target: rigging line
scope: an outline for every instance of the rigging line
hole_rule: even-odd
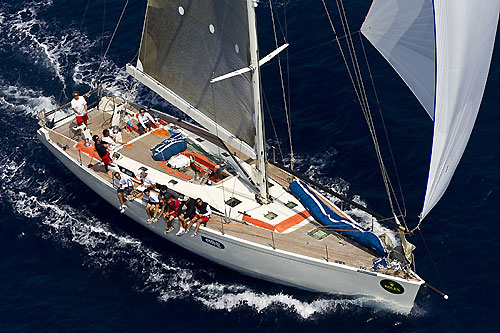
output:
[[[323,42],[314,46],[292,54],[289,56],[293,57],[317,48],[334,42],[338,42],[338,41],[348,37],[347,35],[342,35],[344,36],[338,37],[335,32],[335,38],[331,40]],[[353,32],[352,34],[360,33],[359,29],[358,31]]]
[[[214,89],[214,85],[210,83],[212,94],[212,101],[214,109],[214,118],[216,135],[221,141],[223,141],[219,138],[218,131],[217,116]],[[226,202],[225,195],[225,187],[223,183],[221,187],[222,188],[223,196],[223,201]],[[226,205],[224,204],[224,214],[225,218],[228,218],[228,215]],[[217,146],[219,157],[222,156],[220,147],[218,144]],[[212,80],[215,76],[214,72],[212,73]],[[228,151],[229,154],[231,154],[231,151]],[[209,56],[210,62],[211,60]]]
[[[290,73],[289,52],[289,48],[286,48],[285,53],[286,51],[286,63],[287,83],[286,88],[287,86],[286,93],[286,100],[288,104],[288,111],[291,115],[291,105],[290,82]],[[285,43],[288,43],[287,17],[286,12],[286,7],[287,3],[285,0],[283,3],[284,29],[283,28],[276,8],[275,12],[277,20]],[[274,23],[273,25],[273,29],[275,32]],[[282,75],[281,70],[280,71],[280,75]],[[278,61],[280,58],[278,55]],[[276,36],[276,31],[275,34]],[[271,5],[272,8],[272,4]]]
[[[361,92],[357,90],[362,88],[362,86],[356,86],[352,73],[341,44],[332,21],[331,16],[324,0],[322,0],[323,5],[325,9],[329,22],[335,37],[345,65],[352,83],[355,92],[359,102],[362,110],[365,115],[365,119],[367,119],[368,126],[372,135],[372,139],[374,142],[376,151],[377,153],[377,138],[373,136],[373,126],[370,125],[370,116],[366,112],[364,105],[362,97],[360,96]],[[378,158],[382,174],[388,195],[392,210],[392,201],[390,196],[390,192],[388,191],[387,186],[385,168],[382,161]],[[344,26],[344,32],[348,38],[351,35],[347,33]],[[357,79],[359,78],[357,72],[355,72]],[[356,70],[355,66],[352,70]],[[378,153],[377,157],[381,156]]]
[[[287,80],[287,96],[289,111],[291,114],[291,98],[290,77],[290,65],[289,52],[289,48],[286,48],[286,60]],[[286,6],[286,0],[284,3],[283,9],[285,25],[285,37],[287,41],[288,39],[287,23]]]
[[[345,13],[346,12],[342,13],[339,6],[339,2],[340,1],[336,0],[337,8],[339,12],[340,18],[344,33],[347,37],[346,40],[347,46],[352,64],[357,83],[360,93],[361,97],[360,102],[363,112],[366,114],[368,106],[366,95],[364,91],[364,88],[362,84],[362,79],[360,73],[359,68],[356,64],[357,60],[353,44],[352,43],[352,39],[350,35],[349,27],[347,23],[347,18],[345,17]]]
[[[121,22],[126,9],[129,2],[129,0],[126,0],[125,4],[123,8],[120,16],[114,30],[107,47],[102,59],[99,67],[98,74],[103,64],[109,50],[117,31],[119,26]]]
[[[375,127],[371,113],[365,87],[355,49],[346,15],[344,5],[342,0],[337,0],[337,7],[341,16],[341,19],[344,31],[348,37],[347,40],[352,62],[355,67],[355,72],[359,78],[360,90],[364,98],[365,103],[365,107],[364,113],[371,132],[374,143],[377,156],[386,188],[390,206],[395,216],[395,213],[392,198],[393,197],[400,212],[401,210],[397,196],[384,163],[380,149],[378,138],[376,134]],[[405,221],[403,221],[407,230],[408,228]]]
[[[292,138],[291,129],[291,122],[290,115],[288,109],[286,94],[282,68],[281,64],[280,55],[278,55],[278,61],[280,76],[282,92],[283,99],[285,112],[287,123],[288,134],[289,138],[290,152],[290,164],[292,171],[294,167],[295,161],[293,150]],[[275,24],[274,12],[272,4],[272,0],[269,0],[273,29],[276,49],[278,46],[278,41]]]
[[[284,21],[285,29],[285,37],[287,41],[288,39],[288,35],[287,24],[287,20],[286,9],[287,1],[284,1],[283,6]]]
[[[364,114],[371,133],[372,139],[374,143],[377,157],[388,196],[392,211],[394,212],[391,196],[390,188],[392,189],[386,168],[382,158],[372,116],[362,76],[353,41],[350,32],[346,14],[344,9],[342,0],[340,2],[342,8],[342,12],[339,7],[339,0],[337,2],[337,6],[341,15],[341,19],[344,31],[348,35],[347,42],[351,58],[358,82],[359,88],[363,98],[364,106]]]
[[[347,44],[358,86],[360,92],[362,97],[360,103],[366,119],[370,128],[371,133],[373,137],[372,127],[374,130],[373,122],[371,116],[368,99],[366,93],[361,73],[357,59],[356,53],[350,30],[345,12],[343,9],[343,5],[342,1],[340,2],[342,5],[342,12],[339,6],[339,1],[337,0],[336,2],[344,32],[347,37],[346,40]],[[377,137],[372,138],[376,141]]]
[[[277,10],[276,13],[276,18],[278,22],[279,28],[280,26],[281,33],[283,37],[285,43],[287,43],[287,37],[285,33],[278,15]],[[273,0],[269,0],[271,13],[272,16],[274,11],[271,1]],[[273,23],[273,30],[275,30],[274,24],[274,20]],[[276,32],[275,33],[276,35]]]
[[[406,205],[402,188],[399,175],[391,145],[382,111],[380,103],[376,89],[370,65],[369,64],[362,36],[360,33],[360,40],[365,60],[373,89],[380,116],[382,121],[383,126],[387,142],[388,142],[389,150],[391,158],[395,172],[400,194],[401,194],[403,209],[401,209],[400,205],[398,200],[396,200],[397,205],[401,215],[406,216]]]
[[[332,19],[326,4],[325,0],[321,0],[325,9],[327,16],[329,22],[331,27],[334,34],[335,40],[336,41],[340,51],[343,60],[347,70],[356,95],[360,102],[360,98],[356,85],[355,85],[351,70],[349,66],[344,52],[341,44],[339,38],[337,38],[337,33],[335,27],[334,27]]]
[[[406,212],[406,205],[398,171],[395,160],[385,122],[381,108],[380,102],[379,100],[370,66],[368,60],[366,52],[361,34],[360,35],[360,40],[364,56],[372,86],[373,88],[374,94],[382,123],[386,139],[388,143],[391,159],[396,175],[398,186],[402,201],[402,209],[394,189],[392,188],[392,184],[390,184],[395,200],[398,209],[402,218],[403,223],[408,230],[408,227],[405,220]]]
[[[136,60],[139,54],[140,50],[139,48],[133,58],[128,62],[131,63],[135,60]]]
[[[318,44],[315,46],[290,54],[289,57],[294,57],[320,47],[343,39],[347,37],[346,35],[339,37],[335,37],[334,39]],[[277,62],[278,61],[274,59],[267,62],[261,66],[261,68],[273,64]],[[357,34],[355,33],[360,33],[360,31],[357,31],[352,33],[352,35]],[[289,47],[288,49],[287,47],[286,52],[288,52]],[[288,53],[287,53],[287,57],[288,57]]]
[[[237,181],[236,183],[236,179],[233,184],[233,188],[232,190],[231,197],[234,197],[235,195],[235,188]],[[241,151],[242,142],[240,139],[240,146],[239,150]],[[229,215],[230,214],[233,207],[230,206],[229,211],[230,211]],[[225,203],[225,200],[224,201]]]
[[[87,0],[87,2],[84,13],[80,26],[79,30],[81,30],[83,26],[83,24],[85,20],[89,5],[90,1],[91,0]]]
[[[422,232],[421,232],[420,228],[418,228],[419,234],[424,244],[424,246],[429,256],[431,262],[435,271],[442,289],[444,290],[445,288],[440,274],[433,258],[431,253],[430,249],[429,249]]]
[[[262,94],[266,108],[268,112],[271,123],[275,136],[278,146],[279,151],[281,156],[282,162],[284,165],[284,156],[279,139],[277,133],[275,126],[270,110],[267,100],[264,90],[262,90]]]
[[[377,138],[373,137],[373,133],[374,127],[370,123],[371,118],[369,112],[367,115],[366,109],[363,107],[366,106],[362,103],[362,99],[360,95],[361,91],[360,90],[358,94],[358,89],[362,89],[362,86],[356,86],[350,67],[347,62],[342,46],[340,43],[339,38],[336,38],[338,46],[350,77],[352,85],[357,97],[366,120],[369,128],[372,135],[372,140],[374,141],[375,147],[385,186],[388,193],[388,198],[392,209],[392,201],[388,190],[387,177],[388,176],[383,163],[379,158],[381,153],[377,151]],[[336,31],[334,26],[328,9],[324,0],[322,0],[323,4],[333,32],[335,37],[337,37]],[[346,34],[346,36],[350,36],[351,34],[346,32],[346,29],[344,25],[344,31]],[[339,9],[339,14],[343,13]],[[353,69],[356,70],[355,66]]]
[[[104,0],[103,5],[103,18],[102,31],[101,48],[100,55],[101,53],[101,58],[102,58],[104,46],[104,37],[105,29],[106,11],[106,0]],[[100,70],[100,67],[99,68]]]
[[[216,136],[222,141],[219,136],[218,133],[217,110],[215,98],[214,88],[214,84],[210,84],[211,89],[212,101],[213,107]],[[221,27],[221,33],[219,39],[219,52],[221,51],[222,39],[222,33],[224,30],[225,23],[227,12],[228,4],[229,0],[226,0],[226,4],[224,13],[223,20]],[[215,69],[215,64],[213,60],[210,56],[210,50],[204,37],[203,40],[206,49],[207,55],[211,65],[211,69]],[[224,205],[224,214],[226,219],[229,217],[227,210],[225,203],[226,201],[225,192],[225,187],[223,183],[221,187],[222,188]],[[220,147],[218,144],[217,146],[219,157],[222,156]],[[212,79],[215,78],[215,74],[216,73],[212,72]],[[231,151],[228,151],[229,154],[232,154]],[[201,36],[205,36],[202,34],[201,32]],[[228,149],[226,145],[227,150]]]
[[[371,113],[364,83],[357,58],[353,40],[351,35],[347,17],[342,0],[336,0],[337,5],[345,35],[348,35],[347,42],[349,52],[358,83],[363,103],[362,109],[369,128],[374,143],[377,156],[388,198],[393,214],[396,215],[393,204],[391,192],[394,193],[394,192],[389,176],[382,158],[373,120]]]
[[[81,30],[83,26],[83,24],[85,20],[89,5],[90,1],[91,0],[87,0],[87,2],[80,26],[79,30]],[[65,91],[66,87],[66,81],[63,77],[63,87],[61,90],[58,101],[60,102],[63,94],[67,100],[67,96]]]

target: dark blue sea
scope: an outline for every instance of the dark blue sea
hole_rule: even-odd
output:
[[[146,1],[130,1],[106,58],[102,59],[124,4],[125,0],[1,0],[0,9],[0,331],[36,332],[101,331],[150,332],[156,331],[279,332],[320,331],[421,332],[494,331],[498,326],[500,288],[498,231],[500,172],[500,137],[497,99],[500,94],[500,44],[498,40],[480,112],[470,142],[447,192],[421,226],[421,232],[409,238],[416,246],[417,273],[430,283],[450,295],[448,302],[432,292],[421,292],[410,315],[401,315],[388,309],[368,307],[363,300],[331,295],[311,293],[250,278],[216,265],[167,242],[139,226],[98,197],[50,154],[36,138],[38,109],[49,110],[68,101],[72,90],[85,91],[98,82],[97,72],[103,78],[116,77],[115,88],[123,94],[133,93],[137,101],[171,113],[175,110],[142,85],[134,92],[123,66],[135,58],[140,40]],[[290,44],[287,57],[282,56],[286,84],[290,94],[292,137],[300,171],[385,215],[391,215],[369,132],[349,80],[320,0],[274,0],[281,45],[283,40],[280,25]],[[415,226],[423,202],[432,138],[432,122],[409,90],[377,52],[364,41],[403,190],[409,226]],[[266,99],[267,137],[269,152],[280,143],[286,159],[289,151],[277,61],[262,67],[262,82]],[[266,54],[274,48],[269,2],[262,0],[257,12],[261,54]],[[362,65],[379,137],[393,181],[397,182],[381,120],[363,59]],[[368,0],[346,0],[345,4],[352,33],[359,29],[370,4]],[[327,0],[339,35],[343,35],[335,2]],[[353,33],[357,51],[363,56],[358,33]],[[271,115],[279,140],[271,126]]]

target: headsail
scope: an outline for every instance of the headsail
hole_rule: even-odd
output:
[[[190,106],[190,116],[217,135],[218,130],[231,133],[249,147],[254,148],[255,138],[254,111],[251,77],[250,72],[213,84],[209,83],[212,78],[246,67],[250,66],[249,43],[249,28],[246,0],[214,1],[167,0],[149,0],[137,68],[177,95]],[[242,148],[228,141],[235,149]],[[148,80],[141,80],[144,84],[148,85]]]
[[[446,190],[468,142],[479,109],[485,86],[490,64],[498,22],[500,1],[496,0],[375,0],[362,28],[363,33],[394,67],[412,90],[434,121],[434,134],[428,182],[421,219],[425,217],[440,199]],[[431,62],[431,54],[434,58]]]
[[[421,219],[425,217],[444,194],[466,147],[478,113],[487,79],[497,30],[500,7],[500,0],[435,0],[434,4],[436,28],[436,54],[437,52],[435,119],[433,143],[428,182]]]
[[[375,0],[361,28],[363,34],[393,67],[405,82],[426,110],[432,119],[434,119],[435,63],[434,22],[432,0]]]

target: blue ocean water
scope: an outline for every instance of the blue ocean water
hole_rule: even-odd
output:
[[[410,238],[416,245],[417,274],[450,295],[449,302],[427,292],[421,293],[411,314],[402,315],[383,309],[367,307],[364,300],[306,292],[253,279],[215,265],[167,242],[148,232],[95,196],[36,140],[37,109],[51,109],[68,100],[73,89],[85,90],[95,83],[101,60],[125,1],[117,0],[84,1],[22,0],[0,2],[0,273],[0,331],[177,331],[181,330],[236,331],[297,331],[307,329],[323,331],[484,331],[495,329],[500,282],[496,254],[500,249],[496,235],[500,173],[498,168],[500,136],[495,101],[500,92],[500,54],[496,49],[476,127],[462,161],[446,194],[422,225],[423,240],[419,235]],[[320,0],[274,1],[289,43],[292,135],[299,168],[324,184],[341,191],[388,216],[389,210],[369,133],[337,49]],[[406,201],[409,225],[415,225],[424,195],[432,134],[432,123],[420,105],[385,61],[365,42]],[[101,69],[105,76],[119,78],[113,86],[125,93],[131,82],[122,67],[137,55],[146,1],[131,1]],[[286,155],[287,135],[277,63],[273,62],[262,69],[263,88],[272,118]],[[268,3],[262,0],[257,10],[261,55],[272,51],[274,43]],[[352,31],[358,30],[369,6],[369,1],[352,0],[345,3]],[[145,88],[140,86],[135,99],[169,112],[175,112],[170,106]],[[278,144],[269,121],[266,128],[269,146]],[[340,29],[334,1],[328,1],[336,26]],[[379,136],[383,137],[380,118],[376,116]]]

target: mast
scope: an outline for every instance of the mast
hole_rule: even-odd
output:
[[[256,24],[255,9],[257,6],[257,0],[247,0],[248,17],[249,25],[250,48],[252,75],[252,80],[253,92],[256,135],[255,145],[257,158],[256,171],[256,179],[260,198],[264,203],[268,201],[269,194],[268,190],[267,161],[265,147],[265,141],[264,122],[261,101],[261,93],[259,55]]]

